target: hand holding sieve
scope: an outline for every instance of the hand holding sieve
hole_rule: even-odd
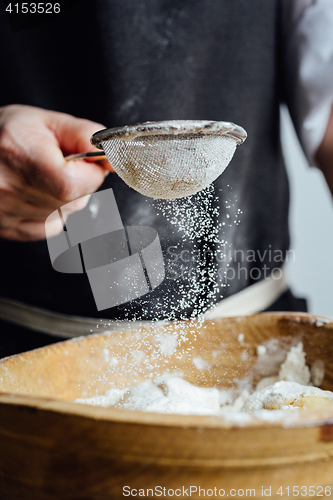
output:
[[[230,162],[238,145],[244,142],[247,136],[244,128],[229,122],[224,122],[193,120],[170,120],[172,121],[151,122],[102,130],[94,134],[91,139],[92,144],[103,151],[95,153],[84,153],[67,157],[67,160],[96,156],[106,158],[120,177],[131,187],[142,194],[153,198],[172,199],[184,197],[194,194],[211,184],[225,169]]]

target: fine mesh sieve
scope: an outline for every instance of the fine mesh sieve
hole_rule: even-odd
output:
[[[226,122],[182,120],[174,120],[161,122],[152,122],[103,130],[94,134],[91,139],[92,144],[103,150],[110,164],[121,178],[131,187],[142,194],[154,198],[174,199],[191,195],[201,190],[210,184],[225,170],[232,158],[238,144],[242,143],[246,138],[246,133],[244,129],[232,123]]]

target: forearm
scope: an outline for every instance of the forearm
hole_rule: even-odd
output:
[[[319,147],[316,156],[316,160],[324,175],[327,183],[330,189],[333,197],[333,106],[332,109],[326,132],[320,146]]]

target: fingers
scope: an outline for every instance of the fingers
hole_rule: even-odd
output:
[[[67,114],[54,112],[50,112],[44,114],[45,123],[48,128],[52,130],[59,144],[61,150],[69,154],[73,154],[88,151],[99,151],[90,143],[90,137],[97,131],[105,128],[102,124],[79,118],[77,118]]]
[[[45,239],[45,221],[23,220],[15,218],[8,218],[7,221],[11,223],[0,228],[0,238],[8,239],[9,240],[25,242]],[[54,236],[60,233],[62,227],[60,223],[54,223],[52,229],[51,235]]]
[[[79,199],[96,191],[103,182],[111,168],[107,162],[100,163],[80,160],[66,162],[64,155],[96,150],[90,143],[90,138],[93,133],[104,127],[100,124],[61,113],[25,106],[8,106],[0,109],[0,237],[24,241],[45,238],[44,222],[51,212],[71,202],[70,209],[64,209],[65,215],[77,210],[81,210],[87,204],[87,199]],[[56,235],[62,229],[55,224],[53,230]]]
[[[8,227],[4,227],[0,228],[0,238],[9,239],[7,240],[26,242],[39,240],[43,240],[46,238],[46,234],[45,221],[38,221],[28,219],[22,220],[17,219],[12,221],[11,225]],[[58,223],[55,220],[52,224],[48,225],[48,232],[47,236],[52,237],[57,235],[64,229],[59,219]]]
[[[45,239],[46,235],[45,222],[51,213],[49,209],[39,209],[39,211],[31,211],[31,217],[24,218],[24,219],[15,213],[7,213],[6,216],[0,219],[0,238],[2,238],[24,242]],[[86,206],[90,199],[89,195],[74,201],[72,201],[69,205],[61,207],[62,218],[65,223],[69,215],[74,212],[81,210]],[[63,225],[61,219],[58,217],[53,217],[47,220],[47,237],[53,237],[60,233],[63,229]],[[24,211],[27,215],[29,212],[27,207],[24,207]]]
[[[16,134],[19,135],[25,130],[29,137],[29,129],[36,129],[40,133],[44,132],[46,135],[49,131],[49,137],[54,137],[59,148],[64,152],[71,154],[87,151],[98,151],[90,142],[90,138],[96,131],[106,128],[102,124],[81,118],[77,118],[68,114],[43,109],[30,106],[20,105],[11,105],[0,108],[0,129],[7,126],[13,128],[12,126],[19,127]]]
[[[80,160],[66,162],[61,158],[56,158],[59,162],[58,168],[62,170],[62,178],[59,178],[58,171],[54,171],[51,175],[52,181],[52,194],[63,201],[68,202],[97,190],[104,180],[107,171],[111,170],[107,166],[107,162],[99,162]],[[105,128],[103,125],[83,119],[79,119],[65,114],[51,112],[45,115],[45,120],[46,124],[53,133],[57,142],[57,146],[64,154],[74,154],[89,151],[98,151],[90,142],[90,137],[98,130]],[[47,144],[47,153],[44,157],[50,166],[51,156],[56,153],[50,144]],[[47,164],[43,167],[47,170]]]
[[[0,213],[6,214],[6,217],[22,217],[23,213],[25,218],[38,221],[45,221],[48,216],[54,211],[62,207],[65,213],[69,214],[83,209],[86,205],[89,199],[87,196],[71,201],[70,205],[63,204],[63,203],[52,198],[48,200],[42,199],[25,195],[24,193],[16,198],[10,193],[0,193]]]
[[[56,162],[54,160],[56,152],[52,147],[45,144],[45,151],[44,147],[38,150],[42,156],[40,159],[36,159],[30,167],[30,174],[36,175],[35,180],[35,186],[38,186],[41,190],[45,190],[48,194],[56,200],[62,203],[67,203],[78,198],[94,192],[98,189],[103,182],[105,177],[105,169],[95,163],[88,163],[83,160],[71,161],[67,162],[62,158],[58,158]]]
[[[90,139],[93,134],[98,131],[105,128],[102,124],[83,119],[79,119],[66,114],[51,112],[46,115],[46,124],[54,133],[58,141],[60,148],[65,156],[72,154],[76,154],[84,152],[92,152],[96,151],[100,152],[101,151],[91,144]],[[108,161],[106,160],[94,162],[94,158],[87,158],[83,161],[86,163],[94,163],[100,168],[109,172],[114,171]]]
[[[11,175],[10,182],[19,187],[20,183],[37,190],[64,203],[93,192],[102,184],[106,173],[105,167],[93,162],[89,163],[83,160],[66,162],[63,156],[63,150],[73,153],[81,152],[85,149],[95,149],[90,144],[90,135],[103,126],[87,120],[78,119],[65,114],[36,109],[23,106],[13,106],[0,121],[0,160],[7,169],[7,174]]]

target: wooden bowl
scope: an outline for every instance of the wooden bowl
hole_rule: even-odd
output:
[[[264,498],[330,496],[333,488],[333,406],[290,413],[294,416],[286,421],[261,421],[255,418],[242,424],[216,417],[200,416],[165,415],[75,404],[74,399],[103,393],[111,387],[126,387],[163,373],[167,369],[173,372],[181,371],[187,381],[206,386],[231,387],[244,377],[255,382],[260,378],[256,346],[275,338],[286,348],[302,340],[309,365],[320,358],[325,364],[325,377],[321,388],[333,391],[333,321],[305,314],[268,313],[246,317],[211,320],[201,325],[187,322],[156,328],[140,328],[117,333],[94,335],[64,342],[2,360],[0,366],[0,497],[5,500],[122,499],[127,496],[179,497],[197,499],[205,497]],[[177,332],[179,344],[172,353],[171,332]],[[197,369],[193,361],[200,357],[202,369]]]

